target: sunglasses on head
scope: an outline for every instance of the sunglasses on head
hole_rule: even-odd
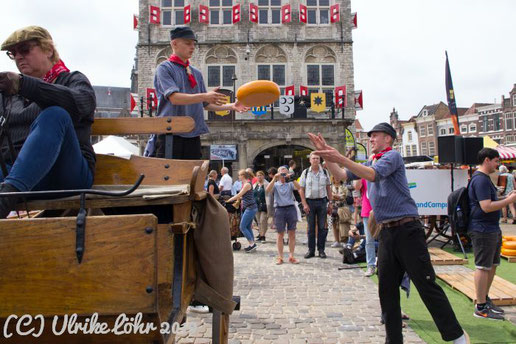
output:
[[[6,53],[9,58],[13,60],[15,59],[16,54],[20,53],[23,57],[30,53],[31,49],[38,44],[35,42],[28,42],[26,43],[19,44],[12,49],[8,50]]]

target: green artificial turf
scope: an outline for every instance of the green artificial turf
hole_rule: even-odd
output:
[[[471,343],[480,344],[480,343],[501,344],[499,343],[512,344],[516,343],[516,327],[508,321],[495,321],[477,318],[472,315],[474,309],[473,303],[463,294],[450,288],[447,284],[437,278],[437,282],[442,288],[446,294],[461,325],[470,335]],[[411,284],[411,289],[410,296],[407,300],[405,291],[400,290],[401,298],[401,306],[403,311],[412,319],[407,322],[412,329],[427,343],[433,344],[438,343],[444,343],[436,326],[413,284]],[[516,263],[511,263],[515,266],[504,267],[508,264],[506,260],[504,265],[502,261],[500,271],[505,274],[509,271],[513,271],[512,275],[516,274]],[[377,275],[371,277],[378,284]]]

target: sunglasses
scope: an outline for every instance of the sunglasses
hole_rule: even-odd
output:
[[[28,43],[20,44],[16,46],[11,50],[8,50],[6,53],[8,57],[13,61],[18,53],[22,55],[23,56],[25,56],[29,54],[33,47],[37,45],[38,44],[34,42],[32,43]]]

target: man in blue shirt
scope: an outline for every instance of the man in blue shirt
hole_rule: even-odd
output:
[[[170,43],[173,53],[168,60],[161,63],[157,68],[154,80],[154,85],[157,94],[158,102],[157,116],[191,116],[195,122],[195,127],[192,132],[173,136],[172,159],[201,159],[201,146],[200,135],[205,134],[209,131],[204,119],[204,109],[211,111],[245,111],[249,109],[238,102],[225,105],[226,96],[217,92],[218,88],[207,93],[201,72],[189,64],[189,60],[195,51],[197,40],[191,28],[187,27],[178,27],[170,31],[171,39]],[[164,135],[153,136],[148,143],[145,152],[146,156],[164,157],[165,151]]]
[[[468,190],[470,209],[470,222],[468,228],[468,232],[471,238],[475,257],[475,287],[477,304],[475,308],[474,316],[477,317],[498,320],[504,320],[504,310],[494,305],[488,296],[490,288],[496,272],[496,268],[500,263],[500,254],[502,242],[501,230],[499,224],[501,209],[516,201],[516,192],[512,191],[504,200],[497,200],[497,189],[491,181],[489,174],[494,173],[499,165],[499,154],[495,149],[485,148],[478,152],[479,169],[473,175]]]
[[[363,178],[368,181],[368,194],[376,220],[380,224],[382,229],[379,235],[378,264],[379,294],[383,317],[386,329],[386,343],[395,344],[403,343],[399,288],[405,272],[409,275],[436,324],[444,340],[459,344],[469,343],[468,337],[459,324],[448,300],[442,289],[435,281],[435,275],[426,244],[426,237],[421,223],[418,218],[418,210],[409,190],[403,160],[400,154],[391,148],[397,135],[395,129],[387,123],[379,123],[369,133],[372,153],[374,153],[373,159],[363,164],[359,164],[344,156],[327,144],[321,135],[308,134],[316,149],[314,153],[325,159],[327,166],[337,181],[342,180]]]

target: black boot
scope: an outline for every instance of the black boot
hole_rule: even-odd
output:
[[[14,210],[15,206],[17,202],[17,197],[10,197],[0,196],[0,219],[5,219],[12,210]],[[0,186],[0,193],[16,192],[20,191],[13,186],[9,184],[5,183],[1,183]]]

